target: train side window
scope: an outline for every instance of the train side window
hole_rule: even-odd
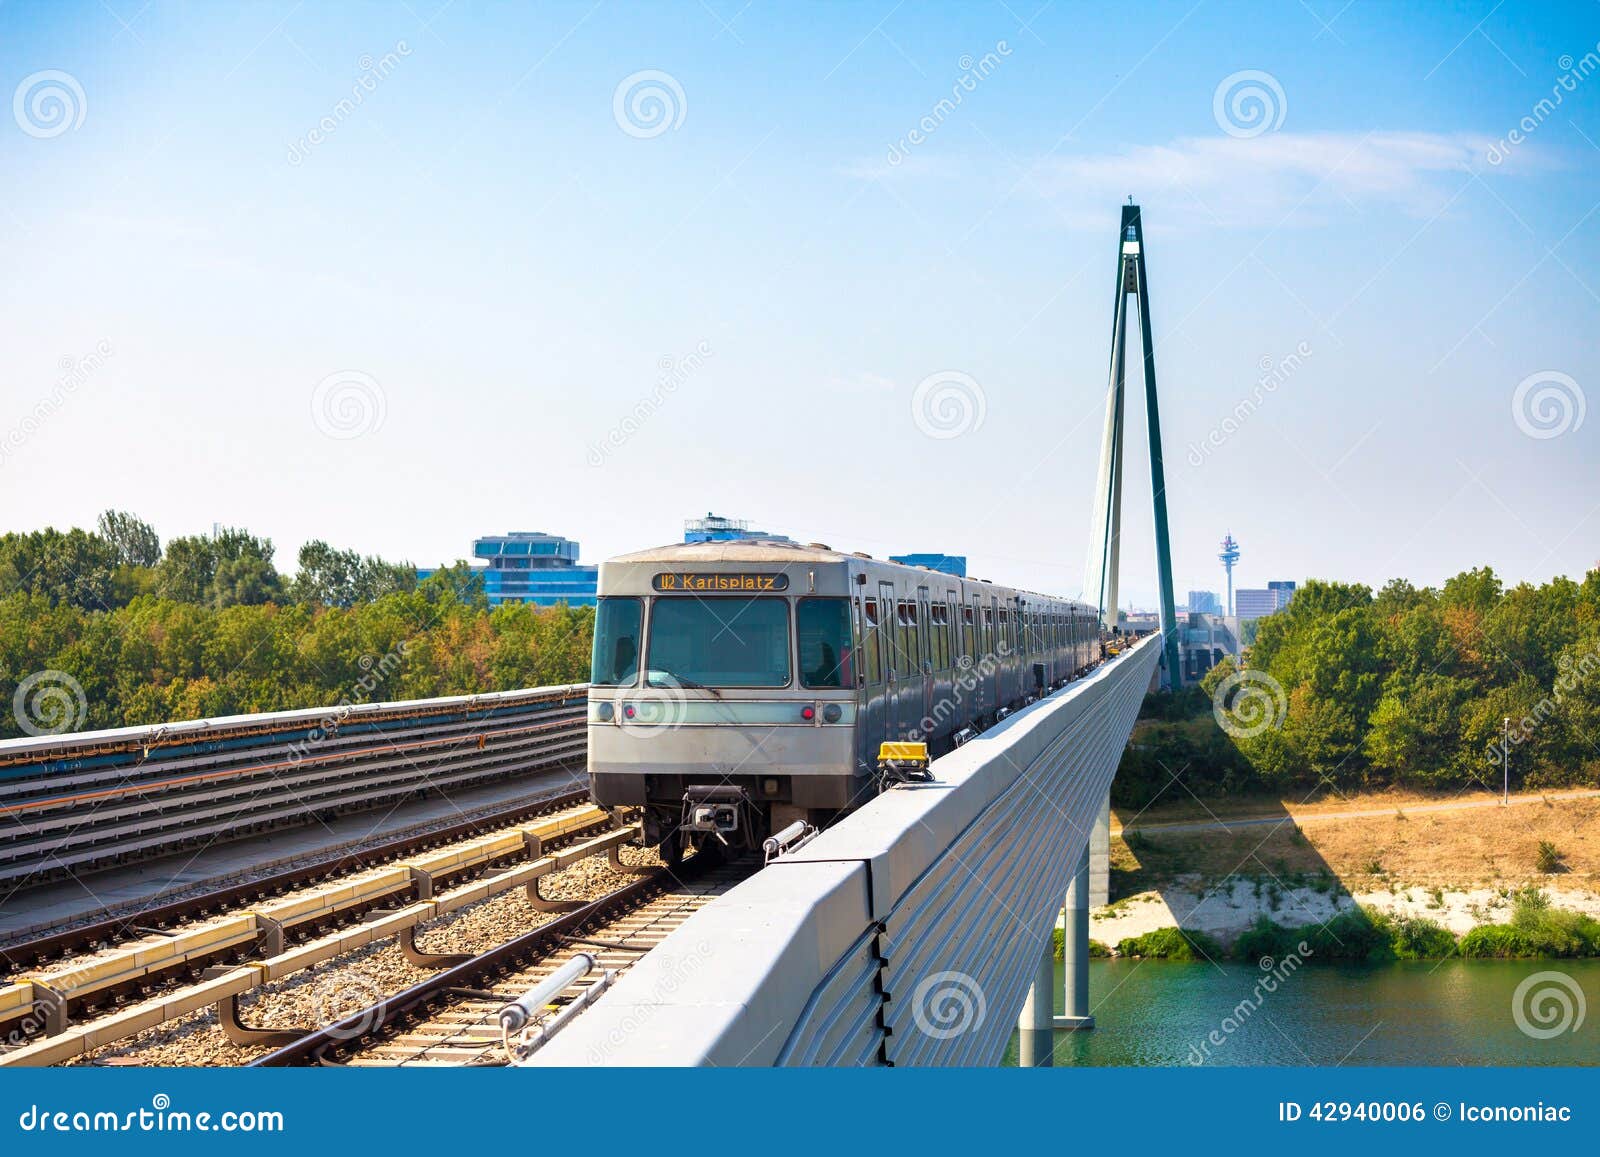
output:
[[[802,685],[809,688],[844,688],[854,685],[854,666],[848,601],[841,598],[801,598],[796,606],[796,624],[799,660]]]
[[[866,598],[863,605],[865,621],[862,639],[866,655],[865,671],[869,682],[875,684],[882,683],[882,667],[881,663],[879,606],[876,599]]]
[[[900,616],[903,629],[903,647],[904,669],[907,673],[914,674],[920,672],[921,646],[916,603],[909,601],[905,601],[900,604]]]
[[[902,673],[904,669],[901,652],[900,620],[894,585],[886,582],[879,582],[879,611],[882,622],[882,661],[885,677],[891,679]]]

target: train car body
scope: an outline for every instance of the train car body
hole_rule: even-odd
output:
[[[1101,658],[1096,608],[1075,602],[821,547],[772,540],[670,545],[602,563],[588,710],[589,766],[593,798],[603,806],[644,808],[647,840],[673,852],[676,832],[747,845],[799,819],[820,826],[877,793],[879,747],[884,741],[921,740],[937,755],[1010,712],[1078,676]],[[725,805],[716,823],[695,820],[695,805],[711,798]]]

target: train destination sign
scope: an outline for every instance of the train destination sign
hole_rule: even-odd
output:
[[[653,586],[658,591],[700,593],[751,592],[777,592],[786,590],[789,585],[788,575],[781,573],[709,572],[661,572],[654,575]]]

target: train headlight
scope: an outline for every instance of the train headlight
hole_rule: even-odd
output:
[[[614,705],[608,701],[603,701],[597,704],[596,711],[596,716],[599,721],[604,722],[609,722],[613,720],[614,716]]]
[[[825,706],[823,710],[823,718],[825,723],[838,723],[842,717],[842,708],[839,704],[830,703]]]

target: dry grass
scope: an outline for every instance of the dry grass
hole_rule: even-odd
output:
[[[1287,883],[1332,880],[1351,892],[1386,887],[1512,887],[1530,883],[1565,889],[1600,889],[1600,799],[1552,800],[1505,808],[1491,807],[1406,814],[1405,805],[1439,801],[1384,793],[1318,806],[1312,814],[1387,808],[1385,815],[1295,824],[1294,816],[1308,814],[1300,806],[1255,800],[1252,807],[1231,807],[1225,816],[1281,814],[1282,823],[1187,832],[1137,831],[1112,842],[1113,895],[1125,895],[1170,885],[1180,876],[1197,874],[1206,885],[1235,874],[1250,877],[1274,876]],[[1139,824],[1207,818],[1197,804],[1192,810],[1174,807],[1155,817],[1153,808],[1139,818]],[[1537,868],[1540,841],[1547,841],[1562,853],[1564,871],[1546,875]]]

